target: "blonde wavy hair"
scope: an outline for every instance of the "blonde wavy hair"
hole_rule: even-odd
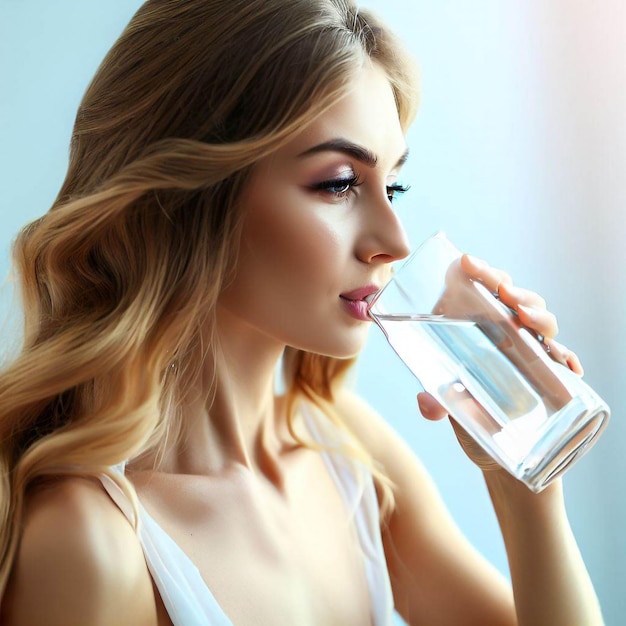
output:
[[[20,285],[24,318],[24,340],[19,355],[0,373],[0,594],[4,591],[16,552],[27,491],[40,481],[60,475],[110,475],[135,503],[131,483],[111,470],[115,464],[161,448],[176,429],[177,405],[199,373],[201,359],[216,357],[198,330],[214,328],[215,303],[236,267],[242,213],[237,200],[255,163],[282,146],[347,92],[354,74],[369,57],[385,69],[393,88],[401,123],[405,129],[414,117],[417,95],[414,67],[394,36],[375,16],[346,0],[149,0],[142,5],[105,58],[81,101],[72,135],[69,168],[60,192],[49,212],[23,229],[14,245],[14,266]],[[291,425],[298,399],[309,399],[342,427],[332,408],[334,394],[351,362],[287,348],[288,392]],[[353,452],[373,464],[355,440]],[[377,484],[384,484],[384,474],[374,467]]]

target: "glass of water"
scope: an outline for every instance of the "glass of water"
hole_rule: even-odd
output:
[[[469,277],[460,267],[461,254],[443,233],[437,233],[418,248],[370,303],[369,314],[385,334],[392,347],[425,388],[495,461],[535,492],[540,491],[590,449],[607,423],[610,413],[608,406],[583,380],[566,366],[552,359],[537,336],[520,323],[517,316],[480,282]]]

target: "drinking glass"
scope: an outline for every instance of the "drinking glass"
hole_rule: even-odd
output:
[[[396,272],[393,278],[370,302],[369,315],[383,331],[392,347],[423,386],[494,460],[534,492],[539,492],[590,449],[606,425],[610,414],[608,406],[582,379],[565,365],[553,359],[538,336],[521,324],[517,316],[479,281],[469,277],[460,266],[461,254],[443,233],[437,233],[420,246]]]

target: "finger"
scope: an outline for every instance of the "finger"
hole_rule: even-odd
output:
[[[581,376],[584,374],[584,369],[578,356],[572,351],[562,344],[553,339],[546,340],[545,344],[550,355],[554,360],[566,366],[575,373]]]
[[[425,418],[434,421],[439,420],[446,416],[447,412],[432,395],[426,392],[421,392],[417,394],[418,407],[420,411]]]
[[[516,310],[520,321],[523,325],[533,330],[546,338],[553,339],[558,333],[558,324],[555,315],[544,309],[539,309],[532,307],[519,304]]]
[[[499,287],[498,294],[501,301],[512,309],[516,310],[519,305],[540,309],[546,309],[546,302],[540,295],[530,290],[515,286],[509,283],[501,283]]]
[[[466,254],[461,257],[461,266],[464,271],[473,278],[483,283],[492,293],[497,293],[501,284],[512,284],[512,280],[509,274],[503,271],[491,267],[488,263],[475,257]]]
[[[584,369],[580,360],[576,353],[569,351],[567,358],[567,365],[572,371],[580,376],[584,376]]]

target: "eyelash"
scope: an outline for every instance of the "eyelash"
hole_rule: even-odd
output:
[[[314,185],[314,189],[322,191],[327,191],[338,198],[344,198],[352,188],[358,187],[361,183],[358,175],[354,174],[353,176],[346,178],[338,178],[325,181]],[[336,191],[336,189],[341,189],[341,191]]]
[[[403,194],[409,190],[411,186],[404,186],[398,183],[395,183],[386,187],[388,200],[392,203],[396,196],[396,195]]]
[[[314,185],[314,189],[322,191],[327,191],[339,198],[344,198],[352,188],[357,187],[362,184],[357,174],[349,178],[337,178],[322,182]],[[410,186],[405,186],[395,183],[386,187],[387,196],[389,201],[392,203],[396,195],[406,193],[410,188]],[[340,191],[332,190],[338,188],[342,189]]]

